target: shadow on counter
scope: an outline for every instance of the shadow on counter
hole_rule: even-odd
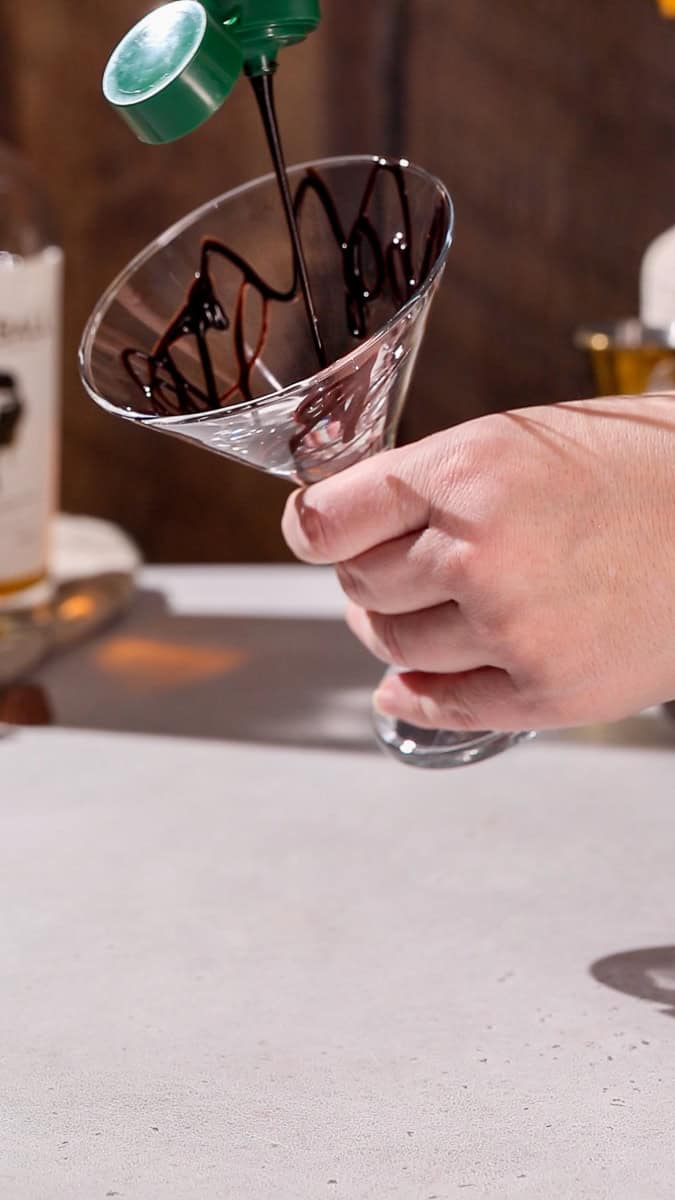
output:
[[[661,1010],[664,1015],[675,1017],[675,945],[624,951],[598,960],[591,965],[590,973],[598,982],[617,991],[664,1006]]]

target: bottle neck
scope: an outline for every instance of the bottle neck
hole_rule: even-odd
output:
[[[18,259],[30,258],[51,246],[59,245],[55,218],[41,181],[27,164],[12,148],[3,143],[0,146],[0,252]]]
[[[267,54],[259,54],[245,60],[244,68],[246,75],[250,78],[273,75],[277,68],[278,64],[276,58],[276,54],[271,57]]]

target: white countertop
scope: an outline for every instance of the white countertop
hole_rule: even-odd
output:
[[[10,1200],[305,1200],[443,1200],[464,1195],[502,1200],[672,1200],[675,1154],[675,724],[649,714],[617,727],[541,738],[490,762],[450,773],[412,771],[381,756],[369,738],[368,693],[379,672],[336,620],[342,603],[330,573],[302,568],[146,570],[135,610],[103,638],[41,670],[58,726],[17,732],[0,744],[0,1197]]]

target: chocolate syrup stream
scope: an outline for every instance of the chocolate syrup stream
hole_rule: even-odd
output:
[[[286,291],[271,287],[243,257],[216,239],[206,238],[202,243],[199,266],[185,301],[150,354],[130,347],[121,352],[122,364],[157,416],[197,413],[222,407],[238,394],[246,402],[254,401],[250,376],[264,347],[267,331],[269,302],[290,303],[297,297],[300,284],[300,262],[294,258],[294,272],[290,287]],[[297,233],[303,210],[310,194],[320,204],[342,263],[346,322],[351,335],[358,341],[368,336],[368,309],[388,290],[394,312],[410,299],[420,281],[425,279],[441,248],[445,230],[445,208],[440,200],[429,225],[419,267],[415,268],[411,215],[403,168],[398,163],[380,159],[375,161],[367,180],[354,222],[349,232],[344,229],[331,191],[316,171],[309,169],[299,184],[292,205],[293,223]],[[222,257],[240,272],[242,279],[237,298],[233,332],[234,354],[238,371],[237,380],[225,393],[219,395],[206,335],[229,330],[231,323],[217,296],[209,268],[212,257]],[[400,227],[385,247],[368,214],[378,180],[383,173],[392,176],[400,208]],[[195,338],[203,375],[203,387],[193,382],[179,369],[172,355],[172,347],[186,337]],[[259,335],[254,349],[248,352],[245,334],[246,299],[249,288],[261,298],[262,315]],[[366,257],[370,258],[370,279],[366,276]]]
[[[298,276],[310,328],[320,367],[329,365],[312,296],[310,283],[289,186],[275,105],[273,85],[273,73],[276,69],[276,64],[272,64],[267,71],[250,79],[261,117],[275,171],[293,250],[295,270]]]

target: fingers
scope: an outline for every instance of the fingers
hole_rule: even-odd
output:
[[[431,607],[448,601],[451,582],[456,577],[459,586],[463,544],[443,537],[437,530],[427,529],[382,544],[346,562],[337,563],[336,570],[341,586],[349,599],[362,608],[385,614],[410,612]]]
[[[355,558],[372,547],[424,527],[427,523],[429,507],[425,497],[396,474],[398,452],[392,451],[361,463],[304,491],[294,493],[288,500],[282,523],[282,531],[287,542],[298,558],[310,563],[333,563]]]
[[[396,615],[368,612],[353,604],[348,605],[346,616],[347,622],[352,631],[378,659],[386,663],[416,671],[447,672],[469,671],[486,665],[486,650],[473,635],[460,608],[454,602],[421,611]]]
[[[492,730],[506,732],[539,727],[513,681],[505,671],[487,667],[481,669],[455,674],[435,675],[416,672],[386,677],[375,694],[374,703],[377,710],[421,728],[466,731]]]
[[[287,502],[281,529],[291,550],[302,560],[312,563],[334,563],[353,559],[381,543],[395,539],[426,527],[430,511],[429,489],[439,473],[430,469],[429,460],[434,451],[426,449],[421,442],[417,447],[391,451],[375,456],[309,488],[292,494]]]

